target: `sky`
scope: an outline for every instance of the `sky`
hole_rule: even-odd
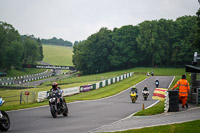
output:
[[[54,37],[63,39],[71,42],[85,40],[91,35],[99,31],[101,27],[106,27],[111,30],[114,28],[119,28],[125,25],[137,25],[142,22],[146,20],[158,20],[162,18],[176,20],[176,18],[187,15],[196,15],[197,11],[200,7],[198,0],[0,0],[0,21],[2,21],[10,24],[22,35],[33,35],[38,38],[50,39]]]

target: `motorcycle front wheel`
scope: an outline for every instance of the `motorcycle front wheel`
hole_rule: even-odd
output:
[[[147,100],[147,97],[144,97],[144,100]]]
[[[132,102],[133,103],[135,103],[136,99],[134,96],[132,98],[131,96]]]
[[[0,130],[3,131],[7,131],[10,127],[10,121],[9,117],[7,113],[3,111],[1,111],[1,112],[3,116],[4,117],[0,118]]]
[[[57,118],[57,112],[55,108],[55,105],[51,105],[50,108],[51,113],[53,117],[53,118]]]

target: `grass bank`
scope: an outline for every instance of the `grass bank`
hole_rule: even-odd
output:
[[[3,77],[0,77],[0,78],[13,77],[22,76],[34,74],[39,73],[46,71],[45,69],[38,69],[32,68],[21,70],[17,70],[13,68],[11,68],[11,70],[7,72],[7,76]]]
[[[116,133],[198,133],[196,132],[200,131],[200,120],[196,120],[194,121],[186,122],[178,124],[173,124],[169,125],[159,126],[150,127],[139,129],[134,129],[125,131],[115,132]]]
[[[72,59],[73,52],[73,48],[69,47],[61,46],[47,45],[43,45],[43,51],[44,57],[43,61],[53,65],[58,65],[69,66],[73,66]]]

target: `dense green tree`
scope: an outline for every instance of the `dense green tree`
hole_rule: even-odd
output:
[[[74,47],[74,51],[73,62],[77,69],[83,71],[83,73],[87,73],[87,74],[103,72],[111,70],[110,69],[110,62],[108,57],[110,53],[112,48],[112,44],[111,35],[112,31],[111,31],[106,28],[101,28],[99,32],[90,36],[87,40],[82,42],[75,46]],[[82,56],[84,57],[81,57]]]
[[[13,26],[4,22],[0,22],[0,58],[0,70],[2,71],[6,71],[10,69],[11,67],[16,65],[19,66],[21,57],[21,52],[19,48],[21,48],[21,43],[20,36],[17,30],[15,30]],[[11,62],[14,61],[13,63]]]
[[[169,62],[165,62],[170,59],[171,48],[171,44],[173,41],[173,37],[172,39],[173,33],[173,21],[171,20],[160,19],[159,21],[153,20],[155,21],[146,21],[140,24],[139,25],[140,33],[137,38],[136,41],[137,39],[138,44],[142,51],[144,55],[145,61],[147,66],[155,66],[159,65],[160,66],[165,65],[169,65]]]
[[[197,26],[196,33],[197,31],[195,38],[195,42],[193,43],[194,47],[198,49],[199,51],[200,49],[200,7],[196,14],[198,16],[196,18],[197,22]]]
[[[69,41],[64,41],[62,38],[58,39],[55,37],[54,37],[50,39],[41,39],[41,43],[44,44],[57,45],[63,46],[72,47],[72,43]]]
[[[196,17],[194,16],[185,16],[177,18],[175,22],[174,21],[175,28],[174,32],[175,32],[174,38],[174,42],[172,46],[172,60],[175,65],[175,66],[179,66],[182,65],[182,66],[186,64],[191,64],[191,62],[193,58],[194,53],[196,50],[193,46],[192,44],[194,44],[194,38],[196,35],[196,31],[197,27],[196,22]]]
[[[5,49],[5,53],[2,58],[3,62],[4,62],[3,65],[2,65],[5,71],[10,70],[11,67],[13,66],[17,68],[20,68],[22,63],[21,59],[23,50],[23,47],[21,43],[16,41],[12,41],[14,42],[11,42],[11,46],[10,47],[6,47]]]
[[[26,64],[33,64],[40,60],[41,58],[40,51],[38,43],[31,38],[32,37],[29,37],[25,38],[25,39],[23,43],[24,51],[22,59],[23,57],[23,63]]]
[[[39,56],[38,60],[42,61],[44,57],[43,53],[43,49],[42,44],[40,39],[38,37],[37,41],[39,49]]]
[[[139,52],[140,53],[137,45],[136,38],[138,35],[139,31],[137,26],[127,25],[129,26],[124,26],[120,28],[119,29],[115,28],[112,35],[112,40],[113,46],[111,52],[109,56],[111,66],[113,69],[118,68],[118,69],[123,68],[129,68],[137,65],[140,60],[139,56]]]
[[[76,41],[75,41],[73,45],[75,46],[76,45],[80,42]]]
[[[194,41],[194,37],[197,36],[197,25],[196,25],[198,17],[192,16],[182,16],[184,17],[177,18],[176,21],[163,19],[150,21],[145,21],[136,26],[129,25],[127,26],[123,26],[120,28],[116,28],[112,31],[108,30],[107,28],[103,28],[98,32],[94,34],[87,38],[87,40],[80,42],[76,45],[74,45],[74,49],[73,62],[76,68],[84,73],[91,74],[91,73],[104,72],[112,70],[116,70],[128,68],[138,66],[157,66],[184,67],[185,64],[190,64],[193,58],[194,51],[198,51],[193,47]]]

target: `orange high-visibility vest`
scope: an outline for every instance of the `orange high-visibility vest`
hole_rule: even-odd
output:
[[[177,82],[172,89],[172,90],[179,86],[179,96],[188,96],[188,93],[190,89],[189,84],[189,82],[185,79],[181,79],[178,81]]]

